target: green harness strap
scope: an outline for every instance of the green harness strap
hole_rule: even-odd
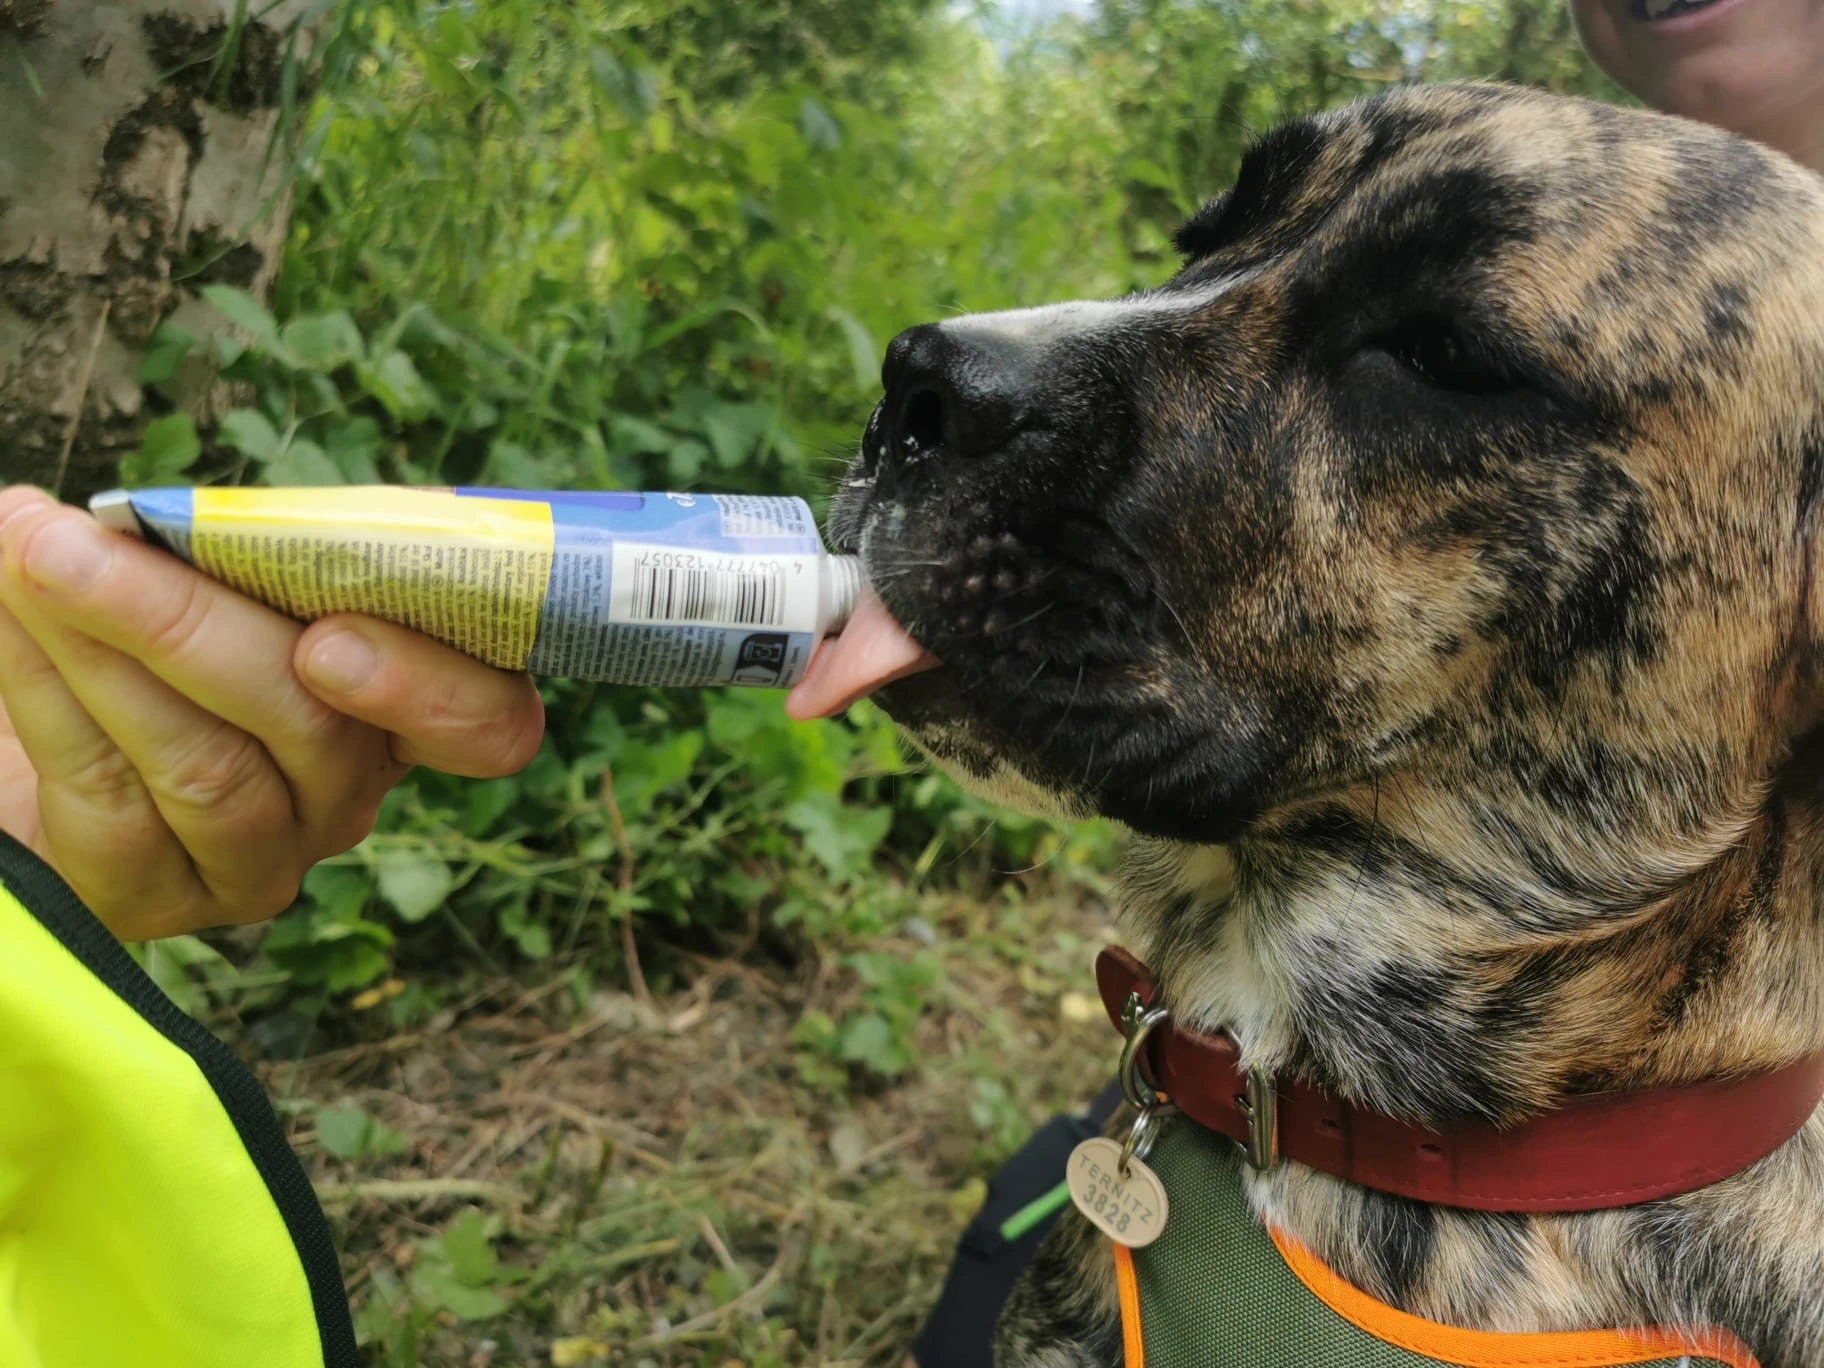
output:
[[[1132,1252],[1147,1368],[1477,1368],[1471,1360],[1440,1359],[1397,1346],[1357,1326],[1317,1297],[1297,1276],[1251,1211],[1241,1184],[1238,1150],[1228,1139],[1179,1119],[1165,1126],[1147,1162],[1164,1183],[1171,1205],[1166,1228],[1154,1244]],[[1629,1357],[1599,1360],[1528,1357],[1523,1353],[1498,1361],[1519,1368],[1569,1362],[1581,1368],[1727,1368],[1723,1360],[1682,1355],[1651,1360]]]
[[[24,848],[0,834],[0,1364],[7,1368],[354,1368],[358,1361],[344,1288],[323,1214],[259,1084],[224,1045],[174,1006],[52,872]]]

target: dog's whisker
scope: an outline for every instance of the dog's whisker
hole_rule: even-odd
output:
[[[878,563],[878,567],[871,567],[877,575],[880,571],[901,572],[919,568],[928,568],[941,567],[946,562],[936,559],[895,559]]]
[[[1015,631],[1034,622],[1057,606],[1055,601],[1049,601],[1032,612],[1002,629],[1002,634]]]
[[[999,816],[991,814],[980,832],[964,847],[944,862],[946,866],[955,865],[965,858],[990,835],[999,827]]]
[[[1343,915],[1345,922],[1354,911],[1357,899],[1366,881],[1368,867],[1372,858],[1374,842],[1379,829],[1381,794],[1381,781],[1378,773],[1373,780],[1373,797],[1369,827],[1362,841],[1361,853],[1355,877]]]
[[[1193,639],[1189,630],[1182,617],[1161,588],[1156,583],[1151,586],[1153,594],[1166,609],[1168,613],[1177,624],[1181,637],[1188,646]]]
[[[1045,738],[1037,748],[1039,753],[1044,754],[1056,738],[1075,705],[1082,686],[1086,665],[1080,662],[1071,694],[1057,720]]]
[[[1023,696],[1034,686],[1039,678],[1044,672],[1049,662],[1042,658],[1032,673],[1020,687],[1014,693],[1012,697],[1017,698]]]

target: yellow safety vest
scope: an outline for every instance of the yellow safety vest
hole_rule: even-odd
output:
[[[219,1040],[174,1006],[52,871],[18,843],[0,833],[0,1364],[7,1368],[356,1368],[358,1361],[344,1285],[322,1211],[259,1083]]]

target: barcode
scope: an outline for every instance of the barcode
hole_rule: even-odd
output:
[[[629,616],[636,622],[699,621],[738,626],[783,626],[785,608],[782,576],[776,566],[744,570],[655,566],[648,563],[635,563]]]

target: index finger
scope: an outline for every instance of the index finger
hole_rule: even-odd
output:
[[[303,771],[333,725],[351,718],[393,734],[393,756],[403,765],[421,764],[470,778],[515,773],[535,755],[543,730],[543,702],[528,675],[493,668],[411,630],[370,618],[341,614],[304,631],[296,622],[214,581],[175,557],[101,528],[85,515],[61,507],[35,491],[15,489],[0,493],[0,551],[9,570],[19,563],[44,594],[44,607],[61,620],[136,658],[177,690],[266,743],[287,774]],[[103,568],[72,576],[59,556],[71,547],[107,555]],[[258,663],[282,660],[291,668],[258,670]],[[40,546],[48,529],[65,545]]]
[[[302,626],[202,574],[176,557],[100,527],[86,513],[49,503],[40,508],[27,507],[0,522],[0,598],[29,604],[33,611],[131,657],[200,708],[262,741],[286,774],[309,772],[312,761],[355,724],[303,688],[290,663]]]

